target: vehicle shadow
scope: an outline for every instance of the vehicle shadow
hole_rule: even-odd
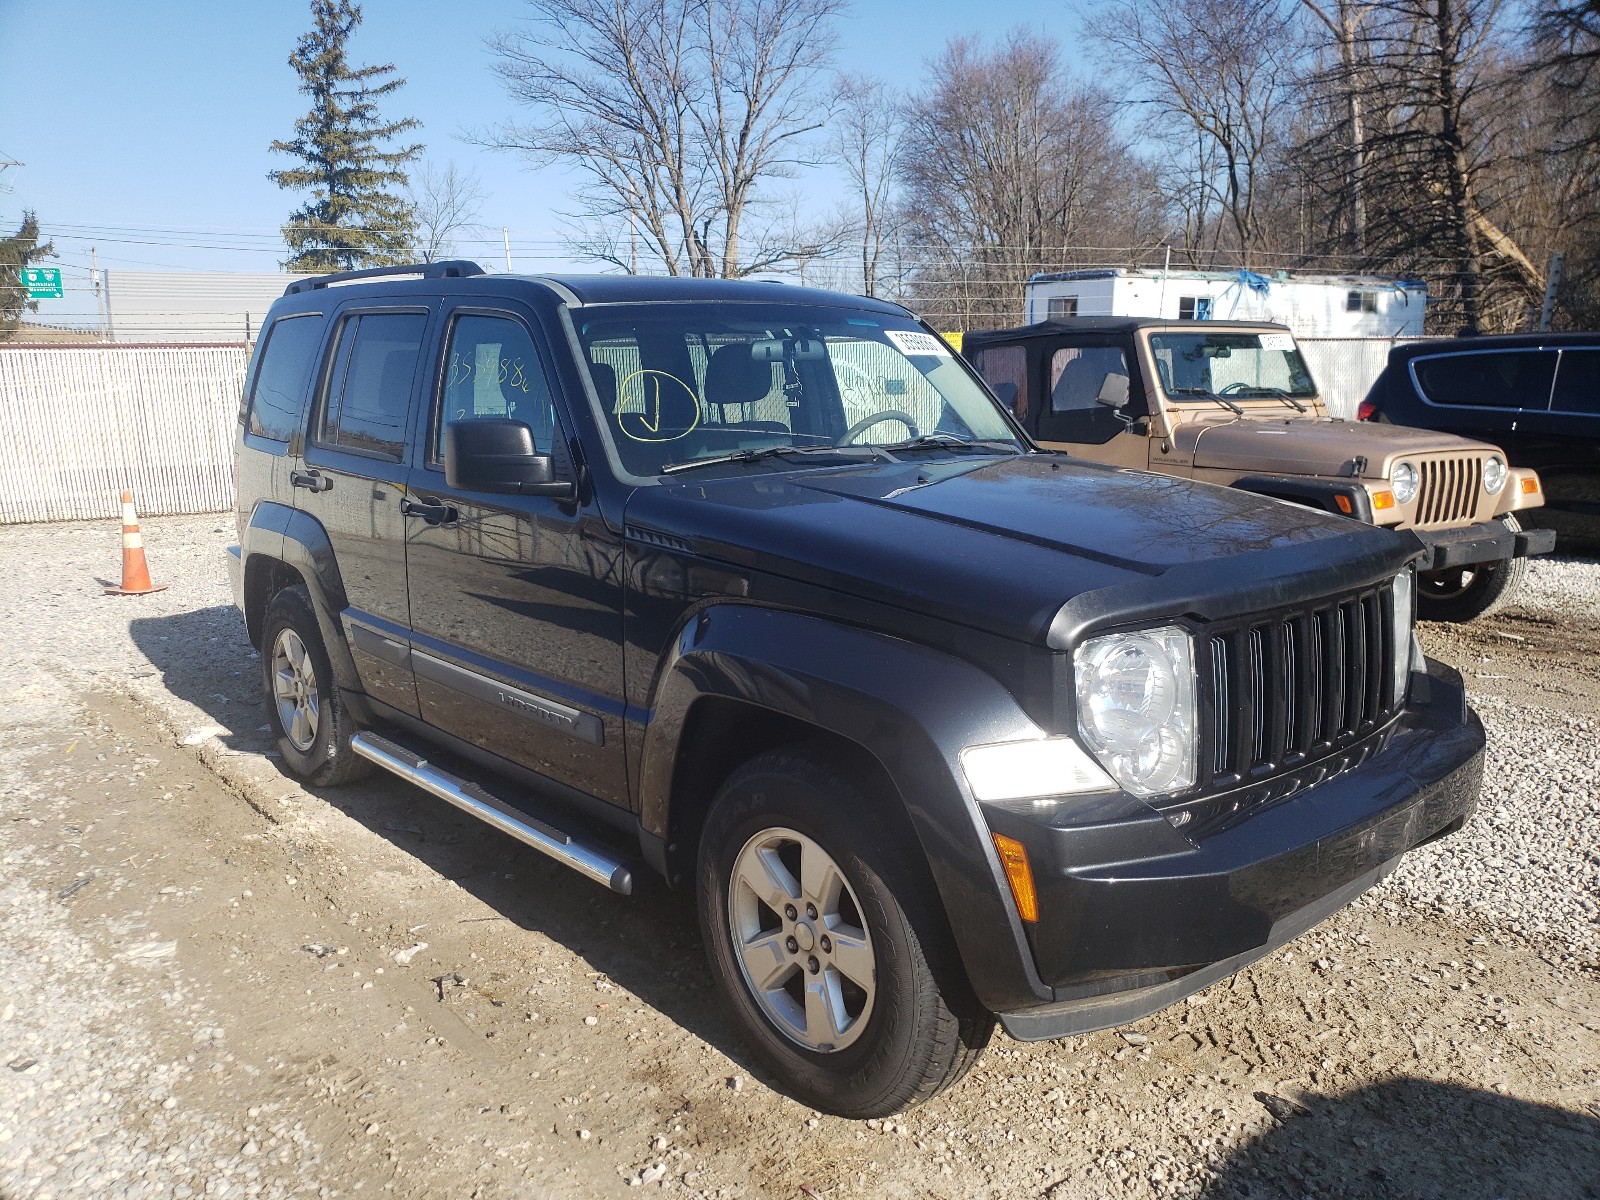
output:
[[[1333,1097],[1301,1096],[1293,1100],[1261,1091],[1254,1095],[1274,1117],[1273,1127],[1237,1148],[1202,1195],[1210,1200],[1262,1200],[1266,1198],[1314,1196],[1321,1200],[1436,1200],[1494,1200],[1511,1197],[1600,1197],[1600,1119],[1463,1085],[1420,1079],[1395,1079]]]
[[[315,789],[316,796],[468,892],[518,927],[545,935],[584,959],[592,969],[737,1061],[743,1070],[759,1075],[725,1021],[711,987],[689,892],[671,890],[647,867],[636,871],[633,897],[616,895],[395,777],[380,772],[369,779],[337,788]],[[219,606],[166,616],[135,619],[129,624],[134,642],[161,672],[165,688],[234,732],[221,740],[231,751],[271,753],[272,741],[257,728],[267,721],[260,695],[259,660],[251,657],[237,610]],[[514,796],[516,784],[485,779],[492,789]],[[588,977],[569,983],[593,990]]]

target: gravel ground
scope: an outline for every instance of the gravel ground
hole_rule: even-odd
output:
[[[221,571],[229,523],[204,517],[144,522],[154,575],[171,589],[143,599],[103,598],[96,583],[118,567],[116,524],[0,528],[0,729],[0,1077],[0,1196],[613,1195],[641,1187],[705,1196],[1600,1196],[1600,738],[1600,567],[1592,558],[1535,561],[1520,606],[1474,627],[1423,627],[1428,652],[1460,666],[1491,738],[1480,813],[1462,833],[1415,853],[1388,883],[1279,954],[1132,1029],[1036,1045],[997,1040],[972,1076],[948,1095],[891,1121],[855,1123],[814,1115],[764,1086],[711,1003],[687,900],[651,886],[629,901],[580,884],[560,868],[388,779],[312,796],[279,773],[262,730],[254,662]]]

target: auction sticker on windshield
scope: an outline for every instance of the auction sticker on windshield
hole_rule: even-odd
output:
[[[925,332],[888,329],[883,332],[905,356],[928,355],[950,356],[950,351],[939,339]]]
[[[1280,351],[1292,351],[1296,348],[1292,335],[1285,333],[1262,333],[1260,337],[1260,346],[1261,350]]]

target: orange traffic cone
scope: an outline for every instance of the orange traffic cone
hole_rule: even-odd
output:
[[[133,503],[131,491],[124,490],[121,497],[122,511],[123,559],[121,587],[105,587],[106,594],[125,595],[142,595],[164,590],[168,585],[154,585],[151,580],[143,546],[142,536]]]

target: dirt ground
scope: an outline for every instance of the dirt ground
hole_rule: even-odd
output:
[[[746,1058],[714,1001],[688,898],[648,881],[632,899],[613,895],[389,777],[312,795],[278,770],[255,698],[258,668],[214,569],[228,531],[205,520],[161,523],[146,538],[182,584],[146,601],[101,600],[89,568],[103,530],[0,531],[0,569],[23,585],[0,605],[0,1064],[0,1195],[590,1197],[644,1190],[713,1197],[1600,1197],[1600,980],[1593,935],[1431,899],[1427,887],[1385,885],[1282,952],[1133,1028],[1036,1045],[997,1037],[973,1074],[953,1091],[898,1118],[861,1123],[817,1115],[771,1089]],[[1600,684],[1593,604],[1554,597],[1467,629],[1424,628],[1429,652],[1457,664],[1490,709],[1574,721],[1592,745]],[[17,631],[48,622],[47,645]]]

